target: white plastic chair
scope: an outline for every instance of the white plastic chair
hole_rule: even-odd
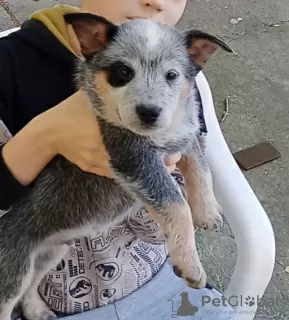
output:
[[[273,229],[267,215],[252,189],[234,159],[224,138],[217,119],[213,103],[210,87],[203,73],[200,73],[197,78],[197,84],[203,87],[201,94],[204,107],[205,117],[208,129],[208,144],[207,155],[212,172],[214,181],[216,196],[222,207],[226,218],[234,235],[237,247],[237,262],[232,277],[224,294],[228,298],[233,296],[246,298],[248,295],[256,299],[262,297],[271,279],[275,262],[275,239]],[[236,319],[252,320],[255,314],[257,305],[248,308],[243,301],[243,306],[236,306],[237,315]],[[250,314],[246,313],[250,310]]]
[[[14,28],[10,29],[0,32],[0,38],[5,36],[9,34],[18,30],[19,30],[19,27]]]
[[[208,138],[208,142],[207,155],[212,172],[214,181],[216,195],[223,209],[226,218],[234,235],[237,247],[237,262],[232,277],[226,290],[223,294],[226,298],[235,297],[240,301],[240,298],[250,296],[256,299],[262,297],[271,279],[275,262],[275,239],[272,227],[267,215],[246,179],[236,163],[228,147],[221,130],[215,112],[211,91],[208,83],[202,71],[197,78],[197,84],[203,88],[201,92],[201,98],[203,102],[205,118],[209,133]],[[249,307],[244,304],[235,307],[236,314],[235,319],[252,320],[257,309],[257,305]],[[20,28],[14,28],[0,33],[0,38],[20,29]]]

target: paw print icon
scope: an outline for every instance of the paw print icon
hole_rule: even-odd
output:
[[[255,299],[256,298],[249,296],[245,298],[245,304],[251,307],[255,305]]]

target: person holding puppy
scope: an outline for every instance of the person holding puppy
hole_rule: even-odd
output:
[[[175,26],[183,14],[187,0],[83,0],[79,8],[67,5],[59,5],[33,13],[29,19],[24,22],[20,30],[0,40],[0,126],[3,130],[0,157],[0,213],[9,215],[9,208],[33,185],[33,181],[41,171],[56,155],[60,154],[85,171],[95,174],[113,178],[113,174],[109,166],[109,156],[104,147],[97,122],[82,92],[77,90],[74,83],[74,72],[75,62],[80,53],[80,45],[74,32],[64,21],[63,15],[72,12],[87,12],[97,14],[117,24],[129,19],[144,18]],[[154,319],[160,319],[166,308],[170,308],[166,301],[181,290],[186,290],[184,283],[175,276],[168,260],[165,240],[158,227],[145,210],[131,214],[129,219],[101,234],[89,234],[83,238],[75,240],[70,252],[63,259],[43,280],[39,288],[39,295],[30,298],[38,302],[39,307],[34,310],[25,310],[24,315],[27,319],[48,320],[54,319],[54,314],[67,316],[76,313],[80,313],[79,318],[95,316],[101,319],[113,319],[109,305],[121,299],[128,309],[126,319],[132,319],[136,313],[139,319],[146,319],[150,316]],[[164,164],[185,194],[183,177],[175,169],[181,155],[177,154],[164,160]],[[142,316],[138,312],[138,303],[148,307],[154,304],[156,300],[167,303],[167,307],[153,308]],[[201,112],[202,128],[200,135],[206,136],[206,128]],[[164,292],[166,282],[173,287]],[[147,284],[146,291],[142,291],[143,284]],[[53,313],[46,308],[45,303],[49,306]]]

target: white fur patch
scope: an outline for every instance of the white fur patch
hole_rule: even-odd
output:
[[[27,273],[24,277],[18,293],[12,297],[1,306],[0,320],[9,320],[15,306],[19,301],[23,295],[24,293],[28,288],[32,280],[33,274],[35,256],[33,254],[31,257],[31,264],[29,269]]]
[[[9,212],[10,209],[6,210],[0,210],[0,218],[5,215],[3,214],[7,214],[5,213]]]
[[[37,290],[37,288],[33,288],[33,290],[28,291],[25,296],[24,298],[23,305],[23,310],[25,317],[29,320],[39,320],[56,319],[56,316],[50,308],[43,300],[39,294]]]
[[[156,25],[152,23],[148,23],[147,25],[146,23],[146,29],[145,33],[147,41],[147,46],[149,50],[153,50],[159,43],[160,39],[160,34],[159,36],[160,30],[160,29],[156,27]]]

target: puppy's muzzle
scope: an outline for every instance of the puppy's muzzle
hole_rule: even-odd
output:
[[[141,104],[136,106],[136,113],[142,123],[142,124],[149,125],[153,125],[158,119],[160,115],[162,109],[155,105],[149,104]]]

